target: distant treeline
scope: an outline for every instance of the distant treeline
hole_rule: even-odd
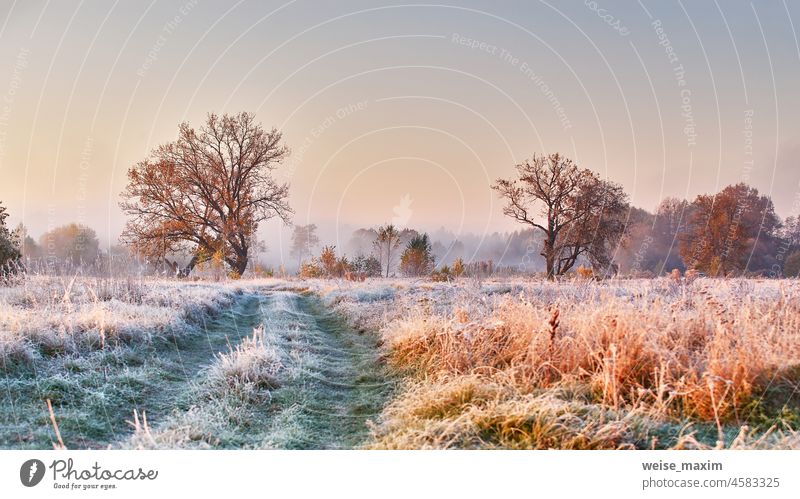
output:
[[[625,213],[624,232],[609,252],[618,274],[635,277],[652,277],[692,269],[714,276],[749,275],[776,277],[800,275],[800,219],[794,215],[782,220],[775,213],[771,199],[743,183],[727,187],[715,195],[701,195],[691,202],[675,198],[664,199],[653,213],[632,206]],[[341,249],[320,245],[315,225],[295,226],[290,253],[296,258],[298,272],[310,276],[323,275],[365,277],[396,275],[421,275],[448,276],[455,266],[457,275],[513,275],[539,273],[546,271],[541,256],[544,239],[543,232],[532,228],[503,233],[456,234],[443,226],[429,235],[413,229],[388,226],[355,230]],[[4,275],[22,270],[37,274],[146,275],[177,275],[177,263],[190,259],[190,254],[170,254],[169,258],[155,259],[137,255],[120,244],[103,251],[94,229],[75,223],[53,228],[35,240],[21,224],[11,231],[6,225],[7,212],[0,204],[0,266]],[[226,275],[224,263],[211,258],[196,268],[194,274],[221,279]],[[283,264],[276,270],[253,260],[249,264],[255,275],[286,275]],[[580,258],[577,266],[592,267],[588,258]]]
[[[759,194],[757,190],[744,184],[727,187],[715,195],[701,195],[691,202],[675,198],[664,199],[653,213],[641,208],[630,207],[625,214],[623,235],[609,251],[618,272],[624,275],[645,277],[665,275],[676,269],[682,272],[692,269],[714,276],[741,275],[757,275],[770,277],[797,276],[800,272],[800,219],[794,215],[782,220],[776,215],[770,198]],[[535,229],[525,229],[514,232],[458,235],[443,227],[430,234],[431,251],[437,266],[451,265],[459,259],[465,262],[493,261],[495,273],[518,274],[543,272],[545,268],[540,254],[544,243],[544,233]],[[347,255],[374,255],[379,229],[365,228],[354,231],[342,250]],[[412,229],[401,229],[399,235],[401,248],[421,233]],[[294,247],[295,256],[304,252],[302,243]],[[301,230],[311,230],[313,242],[315,226],[302,226]],[[579,265],[592,266],[587,258],[579,259]]]

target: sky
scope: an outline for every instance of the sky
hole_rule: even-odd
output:
[[[343,245],[354,228],[390,223],[429,230],[444,226],[456,233],[487,233],[521,228],[502,215],[502,204],[488,186],[497,178],[513,176],[514,165],[535,154],[559,152],[625,187],[633,204],[651,210],[667,195],[690,199],[743,180],[772,197],[780,217],[800,212],[800,99],[797,94],[800,77],[800,6],[797,2],[690,1],[465,1],[424,4],[395,1],[68,1],[4,1],[0,2],[0,199],[11,215],[10,223],[24,222],[34,236],[54,226],[76,221],[94,227],[104,244],[114,244],[126,220],[117,205],[130,166],[146,158],[152,148],[175,139],[181,121],[200,126],[207,113],[252,111],[265,128],[279,128],[292,154],[276,174],[289,183],[296,224],[317,223],[323,239]],[[275,257],[287,257],[289,229],[270,221],[260,232]]]

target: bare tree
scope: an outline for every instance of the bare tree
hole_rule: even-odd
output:
[[[186,123],[180,125],[178,139],[155,149],[149,158],[128,169],[128,186],[122,195],[121,207],[130,217],[122,236],[122,240],[147,256],[163,259],[167,254],[187,249],[193,254],[191,261],[181,273],[187,276],[197,263],[207,260],[216,254],[240,276],[245,272],[254,235],[261,222],[277,216],[287,224],[292,212],[287,202],[288,184],[279,184],[271,174],[288,154],[288,149],[281,144],[281,133],[275,129],[265,131],[249,112],[235,115],[209,115],[204,126],[197,131]]]
[[[492,187],[507,202],[502,213],[545,233],[541,255],[545,258],[548,280],[564,274],[574,266],[579,257],[583,256],[604,273],[613,268],[610,253],[625,231],[624,217],[628,207],[626,194],[618,184],[602,180],[589,169],[579,169],[571,160],[556,153],[548,156],[536,155],[530,160],[516,166],[518,177],[514,179],[498,179]]]
[[[303,257],[311,255],[314,249],[319,243],[319,239],[316,234],[317,226],[314,224],[310,224],[306,225],[295,225],[292,238],[291,254],[297,257],[298,261],[298,268],[301,265]]]
[[[397,257],[396,253],[401,244],[401,233],[391,224],[379,227],[377,233],[377,237],[374,243],[374,247],[378,253],[381,264],[385,261],[385,276],[388,278],[393,261]]]

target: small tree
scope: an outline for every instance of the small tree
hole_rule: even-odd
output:
[[[411,277],[417,277],[430,274],[434,267],[434,259],[430,242],[427,234],[424,234],[415,236],[410,240],[400,258],[400,271],[405,275]]]
[[[396,258],[396,252],[399,248],[401,243],[400,233],[393,225],[389,224],[388,225],[379,227],[377,231],[377,236],[374,245],[375,249],[378,253],[381,264],[385,264],[385,276],[388,277],[395,258]]]
[[[324,275],[328,277],[336,276],[337,270],[337,259],[335,251],[335,246],[325,246],[322,251],[319,258],[320,267]]]
[[[306,225],[295,225],[292,237],[292,244],[290,253],[298,258],[298,268],[302,262],[303,258],[312,254],[314,249],[319,243],[319,239],[316,234],[317,226],[314,224],[310,224]]]
[[[0,282],[5,281],[8,275],[15,272],[16,264],[21,256],[18,245],[14,240],[6,225],[6,220],[8,216],[6,209],[0,203]]]
[[[454,261],[451,271],[452,275],[457,278],[462,276],[464,274],[465,270],[463,259],[460,257]]]

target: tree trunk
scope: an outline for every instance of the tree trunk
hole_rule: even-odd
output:
[[[234,259],[226,259],[232,270],[237,273],[239,277],[243,276],[247,269],[248,261],[248,253],[247,249],[243,248],[234,248]]]
[[[180,270],[177,263],[166,258],[164,258],[165,270],[164,269],[165,274],[170,273],[174,276],[180,275]]]
[[[543,251],[542,256],[544,256],[546,261],[546,271],[548,280],[555,280],[555,257],[554,246],[551,241],[546,239],[544,243],[544,247]]]
[[[245,254],[244,256],[238,256],[234,264],[233,268],[237,273],[239,277],[243,276],[247,268],[248,262],[248,258]]]
[[[180,270],[178,276],[184,278],[189,276],[191,272],[198,262],[198,258],[195,254],[190,261],[184,269]]]

